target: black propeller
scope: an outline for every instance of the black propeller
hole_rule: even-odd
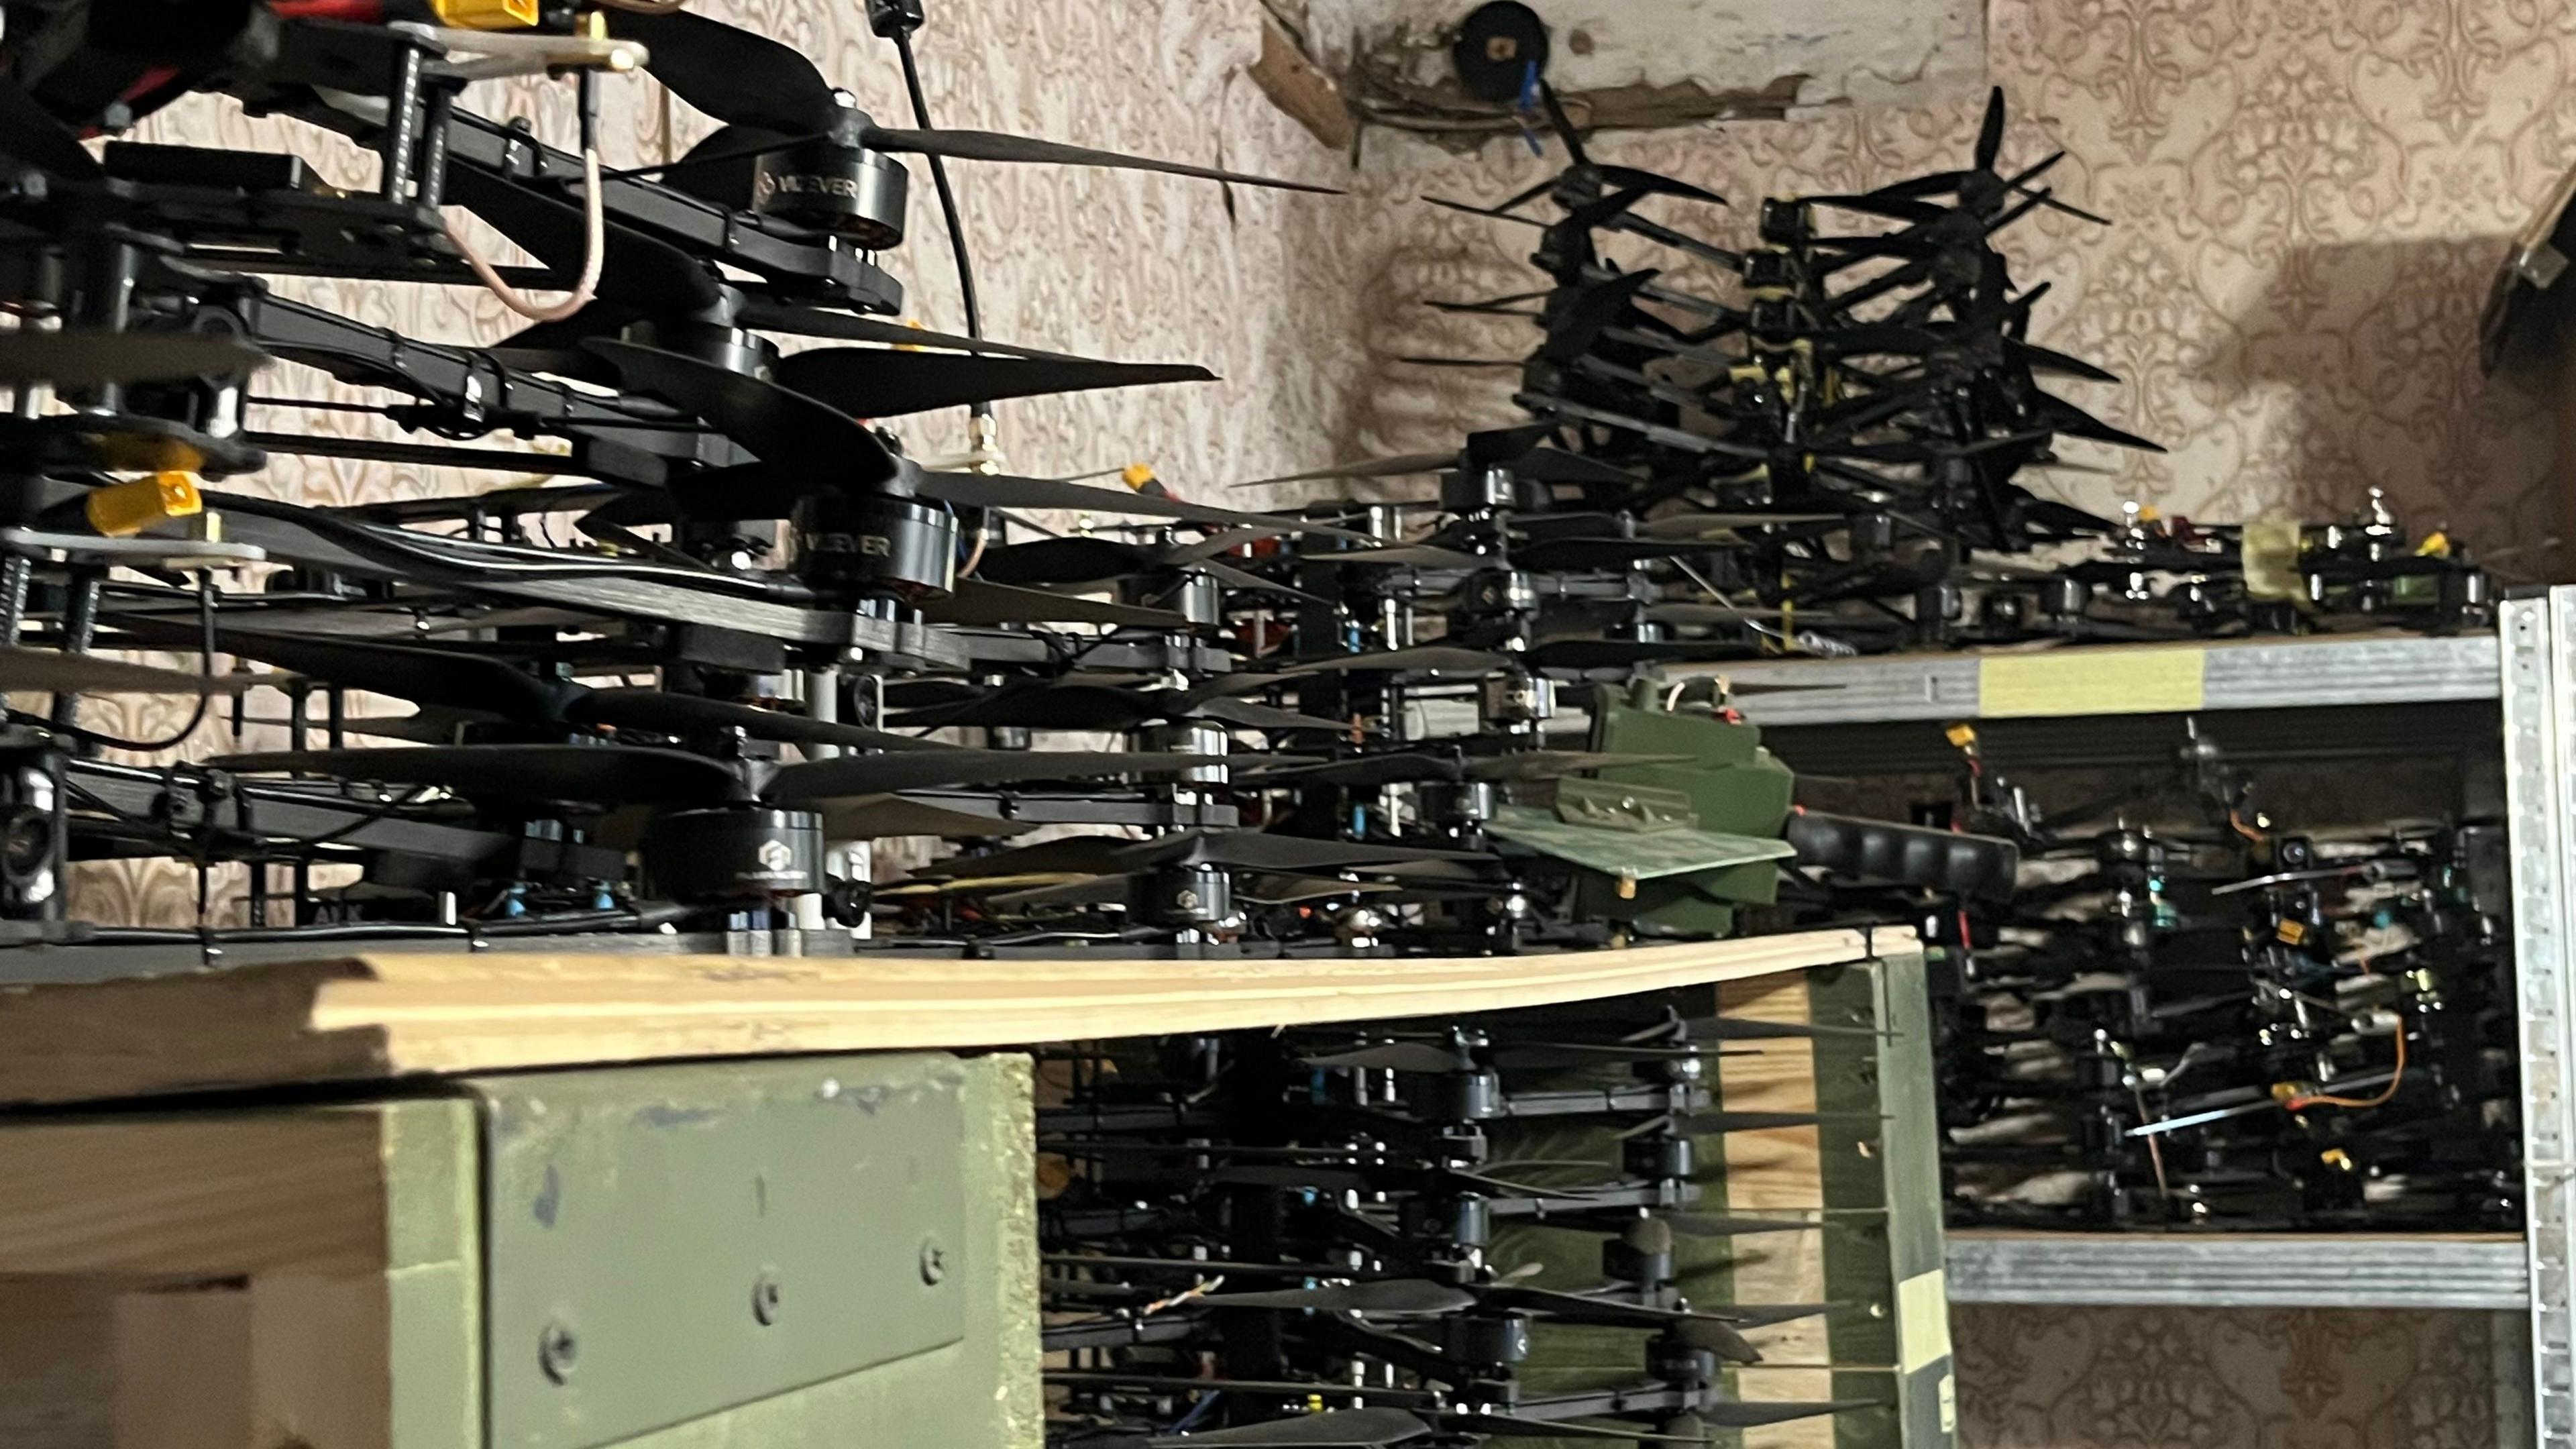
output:
[[[1196,1449],[1200,1446],[1262,1446],[1266,1449],[1383,1449],[1430,1435],[1434,1426],[1403,1409],[1366,1407],[1301,1414],[1237,1427],[1152,1436],[1146,1440],[1147,1449]]]
[[[612,34],[644,43],[652,53],[647,69],[694,108],[729,124],[760,128],[792,138],[822,139],[879,153],[928,155],[954,160],[1064,164],[1155,172],[1271,188],[1338,194],[1335,188],[975,130],[915,130],[875,126],[802,52],[756,33],[688,12],[648,13],[620,10],[608,13]]]

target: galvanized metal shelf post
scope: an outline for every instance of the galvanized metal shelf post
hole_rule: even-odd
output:
[[[2569,1043],[2568,911],[2571,822],[2576,822],[2576,772],[2569,755],[2576,742],[2576,589],[2559,587],[2547,599],[2508,602],[2501,614],[2505,754],[2514,893],[2522,1075],[2533,1438],[2539,1449],[2568,1449],[2576,1440],[2576,1368],[2571,1368],[2569,1273],[2572,1252],[2569,1171],[2571,1137],[2576,1137],[2569,1073],[2576,1065]]]

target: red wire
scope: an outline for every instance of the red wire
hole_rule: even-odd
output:
[[[284,19],[329,19],[368,23],[381,22],[384,18],[383,0],[271,0],[271,8]]]

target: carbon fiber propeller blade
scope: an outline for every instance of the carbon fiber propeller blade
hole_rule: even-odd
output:
[[[978,578],[958,579],[950,595],[923,603],[923,616],[932,622],[971,626],[1035,623],[1088,623],[1112,626],[1179,630],[1190,626],[1185,615],[1167,610],[1011,586]]]
[[[761,790],[762,798],[785,804],[836,797],[955,786],[975,786],[1062,780],[1168,775],[1226,762],[1224,757],[1143,752],[1011,751],[949,749],[936,751],[840,757],[782,767]]]
[[[1369,785],[1428,780],[1532,781],[1559,778],[1592,770],[1640,765],[1687,762],[1689,756],[1537,750],[1489,757],[1473,757],[1415,752],[1375,755],[1321,766],[1280,772],[1275,783]]]
[[[47,110],[15,80],[0,78],[0,151],[54,175],[76,182],[102,179],[105,171],[99,160],[82,146],[73,130]]]
[[[1399,1071],[1422,1074],[1441,1074],[1474,1070],[1475,1062],[1457,1051],[1431,1042],[1391,1042],[1300,1058],[1304,1065],[1315,1068]]]
[[[678,354],[616,340],[594,338],[583,345],[613,365],[627,384],[695,414],[770,465],[811,472],[818,480],[836,480],[844,487],[881,482],[899,473],[896,459],[870,429],[831,405],[761,379]]]
[[[1100,488],[1046,479],[966,473],[924,473],[915,484],[919,496],[960,506],[1036,510],[1077,510],[1169,518],[1230,527],[1256,527],[1276,533],[1312,533],[1362,540],[1366,537],[1334,525],[1269,514],[1240,511],[1190,503],[1129,490]]]
[[[914,873],[925,878],[960,878],[1054,872],[1104,874],[1128,873],[1172,864],[1197,863],[1278,871],[1328,870],[1417,861],[1476,862],[1487,858],[1474,853],[1366,842],[1319,840],[1259,831],[1190,831],[1150,842],[1098,836],[1071,837],[967,859],[936,862]],[[1191,757],[1142,755],[1127,758],[1166,759]]]
[[[1332,195],[1344,194],[1339,188],[1137,156],[993,132],[947,129],[926,131],[871,126],[866,141],[874,149],[897,154],[920,154],[955,160],[1073,165],[1161,173],[1268,188]]]
[[[983,402],[1102,389],[1215,380],[1215,374],[1198,365],[1130,364],[1082,359],[1040,359],[872,348],[825,348],[800,352],[780,359],[771,371],[779,384],[860,417],[887,417]]]
[[[1374,1316],[1392,1317],[1437,1315],[1476,1305],[1478,1295],[1457,1287],[1420,1279],[1396,1279],[1306,1288],[1211,1295],[1197,1301],[1212,1308],[1267,1309],[1365,1313]]]
[[[1231,486],[1245,488],[1298,482],[1387,477],[1445,471],[1458,465],[1458,453],[1448,452],[1398,455],[1331,466],[1324,468],[1237,483]]]
[[[900,751],[937,751],[950,747],[892,732],[812,718],[735,702],[641,688],[590,689],[566,706],[565,715],[568,721],[679,734],[701,729],[739,729],[752,738],[785,743],[834,745],[847,748]]]
[[[986,355],[1056,361],[1084,360],[1062,352],[924,329],[886,319],[811,307],[801,307],[756,298],[744,300],[737,312],[739,324],[758,330],[895,347],[939,348]]]
[[[1296,1415],[1263,1423],[1191,1433],[1159,1435],[1145,1440],[1147,1449],[1195,1449],[1199,1446],[1264,1446],[1268,1449],[1383,1449],[1432,1434],[1432,1426],[1414,1414],[1400,1409],[1367,1407]]]
[[[497,796],[522,800],[572,800],[613,805],[715,803],[747,794],[739,772],[720,761],[678,751],[624,746],[494,744],[405,748],[282,751],[222,756],[212,763],[237,772],[292,772],[387,784],[440,787],[470,796]]]
[[[830,130],[844,110],[829,81],[805,54],[769,37],[685,11],[652,15],[614,8],[603,12],[612,35],[645,43],[652,55],[645,68],[690,106],[721,121],[798,135]]]
[[[1454,1427],[1499,1438],[1573,1438],[1615,1440],[1629,1442],[1706,1444],[1707,1439],[1666,1434],[1631,1425],[1613,1426],[1566,1420],[1547,1420],[1521,1415],[1478,1413],[1454,1416],[1449,1422]]]

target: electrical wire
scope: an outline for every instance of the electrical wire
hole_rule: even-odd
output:
[[[69,724],[61,724],[13,710],[7,712],[10,719],[32,724],[101,747],[144,753],[156,753],[183,745],[205,723],[211,704],[217,634],[211,574],[199,572],[197,593],[201,641],[200,679],[203,685],[187,723],[175,734],[161,741],[133,741]]]
[[[2322,1093],[2288,1098],[2282,1105],[2291,1112],[2301,1111],[2313,1106],[2329,1106],[2353,1110],[2363,1110],[2384,1106],[2395,1098],[2404,1083],[2408,1060],[2406,1025],[2401,1014],[2393,1038],[2395,1055],[2392,1074],[2386,1085],[2376,1096],[2364,1100]]]
[[[306,837],[262,837],[267,847],[298,850],[315,848],[336,843],[388,818],[401,808],[425,801],[432,792],[430,787],[423,787],[408,794],[395,794],[356,819],[318,835]]]
[[[452,219],[446,222],[446,235],[478,278],[508,309],[534,322],[565,321],[592,302],[604,269],[604,211],[598,151],[586,148],[583,155],[585,183],[586,257],[574,289],[556,304],[540,304],[511,286],[470,242]]]
[[[926,158],[940,206],[959,282],[965,335],[978,341],[984,337],[979,300],[962,216],[944,160],[934,153]],[[897,26],[890,37],[896,49],[915,126],[925,131],[934,129],[908,30]],[[970,425],[978,450],[991,441],[995,415],[991,401],[981,399],[969,404]],[[971,550],[958,569],[958,578],[972,577],[986,553],[992,530],[992,518],[986,513]]]
[[[452,218],[444,222],[447,237],[484,286],[512,312],[539,323],[567,320],[592,302],[604,271],[605,251],[604,199],[598,137],[598,98],[595,72],[584,70],[577,76],[584,183],[585,258],[573,289],[554,304],[540,303],[510,285],[471,242]],[[661,13],[632,4],[624,7],[647,13]]]
[[[980,340],[983,336],[978,295],[960,211],[943,158],[933,153],[926,158],[941,207],[959,280],[966,336]],[[893,37],[915,125],[925,131],[934,129],[908,33],[898,28]],[[991,418],[991,402],[980,401],[969,406],[975,417]]]

